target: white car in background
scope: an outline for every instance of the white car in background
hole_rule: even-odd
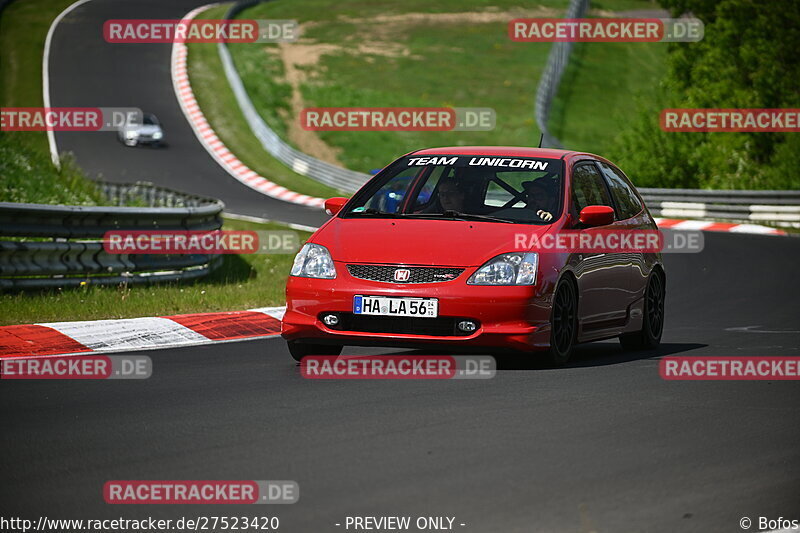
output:
[[[136,146],[140,144],[163,145],[164,136],[162,128],[156,116],[151,113],[142,113],[142,123],[130,123],[125,125],[118,130],[118,137],[121,142],[128,146]]]

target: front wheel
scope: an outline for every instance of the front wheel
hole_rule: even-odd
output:
[[[577,297],[574,285],[568,279],[562,279],[557,285],[553,301],[551,320],[551,332],[550,347],[548,351],[548,362],[556,366],[561,366],[567,363],[571,357],[575,342],[577,330]]]
[[[332,355],[336,356],[340,355],[343,348],[341,345],[323,345],[298,343],[294,341],[288,341],[287,344],[290,355],[295,361],[300,362],[304,356],[315,355]]]
[[[642,330],[636,332],[624,334],[619,337],[620,342],[624,350],[634,350],[653,349],[659,346],[663,331],[664,317],[665,285],[663,275],[656,271],[651,276],[645,294],[643,323]]]

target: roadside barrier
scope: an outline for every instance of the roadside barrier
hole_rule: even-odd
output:
[[[237,102],[251,129],[267,152],[297,173],[346,192],[355,192],[369,179],[370,175],[343,168],[326,162],[294,149],[269,127],[256,110],[246,91],[225,43],[218,43],[218,50],[225,74],[236,98]],[[225,19],[230,19],[243,10],[260,2],[250,0],[234,4],[225,15]]]
[[[638,188],[653,216],[670,218],[710,219],[741,223],[765,223],[776,226],[800,228],[800,190],[711,190],[648,188]]]
[[[180,193],[144,182],[132,184],[97,183],[102,192],[114,206],[78,206],[12,203],[0,202],[0,274],[0,289],[16,289],[62,287],[98,284],[142,283],[193,279],[204,276],[221,264],[222,256],[205,254],[163,255],[137,254],[109,254],[103,248],[102,239],[106,232],[114,230],[186,230],[209,231],[220,229],[222,225],[221,215],[224,205],[218,200]],[[144,207],[120,207],[128,203],[140,204]]]
[[[550,133],[547,125],[553,101],[557,94],[562,77],[569,63],[571,53],[574,42],[555,42],[550,50],[546,65],[538,84],[535,102],[534,114],[538,126],[543,135],[542,147],[563,148],[562,144]],[[565,18],[574,19],[583,17],[589,6],[589,0],[571,0]]]

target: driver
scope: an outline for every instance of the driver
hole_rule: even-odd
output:
[[[466,198],[466,191],[460,185],[459,181],[453,178],[444,180],[439,184],[438,193],[439,201],[444,211],[450,211],[463,212]]]
[[[554,198],[548,182],[543,179],[536,179],[538,180],[524,182],[522,185],[525,192],[525,196],[527,208],[534,210],[541,219],[547,222],[553,220],[552,207]]]

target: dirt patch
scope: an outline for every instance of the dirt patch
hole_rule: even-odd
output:
[[[333,45],[317,44],[281,43],[278,48],[281,59],[284,65],[286,80],[292,88],[291,104],[292,116],[287,119],[287,133],[289,140],[302,152],[332,164],[343,166],[338,159],[339,150],[329,145],[322,140],[315,131],[304,130],[300,125],[299,121],[301,113],[305,106],[300,87],[306,76],[302,68],[316,65],[323,54],[338,51],[340,47]]]
[[[286,82],[292,87],[291,108],[291,117],[283,116],[287,123],[287,133],[289,140],[300,150],[321,160],[341,166],[338,156],[341,150],[333,147],[324,142],[315,131],[304,130],[299,123],[300,114],[306,106],[300,88],[301,84],[307,81],[309,69],[317,68],[322,55],[329,54],[350,53],[366,57],[373,55],[392,57],[410,56],[409,50],[399,43],[376,41],[360,44],[354,47],[312,42],[308,40],[302,40],[294,43],[281,43],[277,49],[284,66]]]
[[[507,23],[511,20],[517,18],[550,17],[562,16],[562,10],[541,6],[531,9],[516,9],[504,11],[497,9],[489,8],[483,11],[450,13],[410,13],[381,15],[365,18],[342,16],[338,17],[336,21],[364,26],[372,33],[380,25],[382,31],[395,29],[404,30],[409,26],[428,25],[463,24]]]
[[[644,9],[624,11],[618,11],[618,12],[600,9],[590,9],[589,14],[594,16],[608,18],[669,18],[671,14],[667,11],[662,9],[653,8],[655,9]]]
[[[302,151],[324,161],[341,166],[338,156],[341,150],[328,145],[313,131],[306,131],[300,127],[299,118],[302,111],[306,106],[300,90],[301,85],[309,79],[308,72],[318,68],[321,57],[327,54],[341,54],[346,53],[361,56],[368,62],[374,61],[374,56],[393,57],[414,57],[406,46],[395,37],[406,32],[409,27],[424,25],[438,25],[502,23],[506,24],[514,18],[553,17],[562,16],[562,10],[541,6],[531,9],[519,9],[503,11],[493,8],[475,12],[449,13],[417,13],[387,14],[363,18],[340,16],[335,20],[340,23],[357,25],[357,29],[349,40],[341,45],[316,42],[310,39],[302,39],[294,43],[281,43],[276,50],[284,65],[286,81],[292,87],[291,116],[285,116],[289,141]],[[323,23],[311,21],[301,24],[300,35]],[[366,41],[362,36],[370,36]]]

